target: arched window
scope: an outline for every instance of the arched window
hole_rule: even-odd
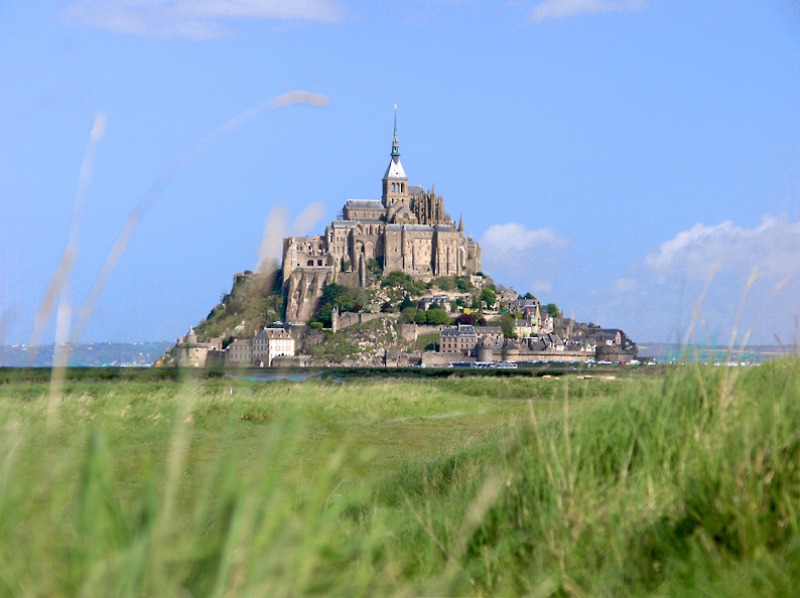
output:
[[[308,266],[312,266],[314,265],[314,261],[312,260],[308,260],[307,265]]]
[[[319,266],[323,266],[323,259],[322,261],[321,259],[317,261],[317,265]]]

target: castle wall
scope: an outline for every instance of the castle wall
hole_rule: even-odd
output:
[[[436,229],[435,241],[434,272],[435,276],[447,276],[460,275],[465,267],[466,255],[461,251],[463,238],[462,234],[454,229],[446,230]]]
[[[336,330],[340,330],[351,326],[390,316],[393,314],[379,313],[369,313],[361,312],[357,313],[349,312],[338,313],[336,325]]]
[[[284,239],[283,264],[284,284],[293,271],[299,268],[320,268],[332,266],[332,260],[329,256],[326,240],[323,236],[317,235],[306,237],[291,237]]]

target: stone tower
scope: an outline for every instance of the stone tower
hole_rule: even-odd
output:
[[[397,129],[396,111],[395,113],[394,124],[394,131],[392,144],[391,159],[386,171],[382,180],[382,202],[384,207],[388,208],[398,201],[408,205],[409,199],[408,178],[400,161],[399,144]]]

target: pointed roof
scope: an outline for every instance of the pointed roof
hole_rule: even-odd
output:
[[[395,104],[394,130],[391,155],[391,159],[384,176],[384,180],[388,180],[392,179],[396,180],[400,179],[407,180],[407,176],[400,161],[399,142],[397,131],[396,106]]]
[[[400,154],[399,153],[399,141],[397,132],[397,128],[396,109],[397,107],[395,103],[394,127],[394,128],[391,157],[395,158],[395,157],[399,158]]]
[[[393,157],[388,166],[384,176],[384,180],[397,179],[407,180],[408,178],[401,163],[400,162],[399,157]]]

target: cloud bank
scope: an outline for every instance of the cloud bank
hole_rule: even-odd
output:
[[[339,20],[340,13],[334,0],[82,0],[69,6],[64,13],[67,19],[93,27],[123,34],[165,38],[180,38],[202,40],[229,37],[234,33],[228,24],[232,21],[245,19],[266,20],[301,20],[331,23]]]
[[[530,22],[537,23],[564,18],[597,13],[620,12],[644,10],[647,6],[646,0],[545,0],[533,8],[530,17]]]
[[[774,279],[800,275],[800,224],[772,216],[764,216],[760,224],[752,229],[739,227],[728,221],[712,226],[697,224],[689,230],[681,232],[661,245],[659,249],[644,258],[644,264],[662,280],[673,273],[680,272],[693,279],[706,279],[715,269],[721,273],[749,271],[757,269],[766,277]]]
[[[604,322],[614,318],[639,340],[692,340],[722,344],[750,342],[757,344],[792,343],[797,336],[800,305],[800,223],[768,215],[752,228],[738,226],[729,221],[711,225],[699,224],[678,233],[630,268],[629,272],[592,297],[593,303],[583,305],[581,310]]]

